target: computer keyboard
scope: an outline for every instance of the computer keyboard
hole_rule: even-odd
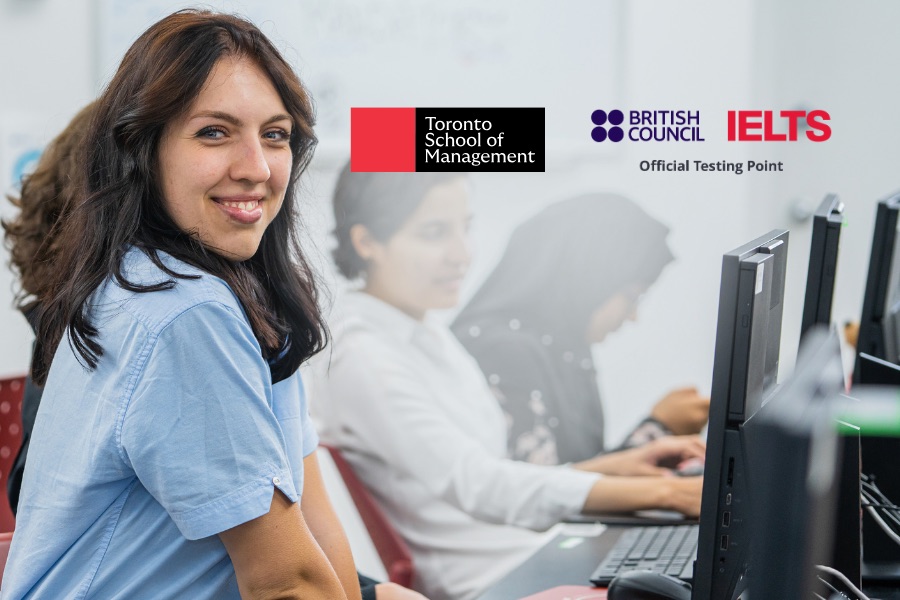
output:
[[[590,580],[594,585],[607,586],[616,575],[622,572],[634,570],[649,570],[667,574],[687,580],[691,579],[693,564],[696,554],[699,525],[678,525],[676,526],[655,526],[637,527],[624,532],[591,576]]]

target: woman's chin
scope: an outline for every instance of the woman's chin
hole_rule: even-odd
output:
[[[432,304],[432,309],[440,310],[453,309],[459,305],[459,295],[458,291],[449,292],[445,291],[442,293],[436,295]]]

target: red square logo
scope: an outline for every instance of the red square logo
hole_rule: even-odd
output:
[[[415,108],[351,108],[351,172],[416,172],[415,121]]]

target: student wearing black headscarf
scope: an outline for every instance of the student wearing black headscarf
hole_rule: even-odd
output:
[[[516,228],[498,265],[453,324],[453,332],[475,358],[497,394],[509,421],[509,455],[515,459],[544,464],[576,462],[604,451],[604,419],[590,347],[635,317],[638,300],[674,258],[665,240],[669,229],[628,199],[612,194],[587,194],[551,205]],[[697,433],[707,420],[708,398],[701,397],[693,387],[674,391],[656,405],[652,414],[628,438],[624,446],[633,446],[668,433]]]

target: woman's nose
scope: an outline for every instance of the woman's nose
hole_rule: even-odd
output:
[[[271,172],[261,141],[253,139],[239,145],[234,155],[231,170],[232,178],[239,181],[247,181],[253,183],[259,183],[267,181],[271,177]]]
[[[471,244],[468,235],[463,233],[454,236],[449,246],[447,254],[448,261],[452,263],[464,266],[468,266],[471,261],[472,254],[471,249]]]

